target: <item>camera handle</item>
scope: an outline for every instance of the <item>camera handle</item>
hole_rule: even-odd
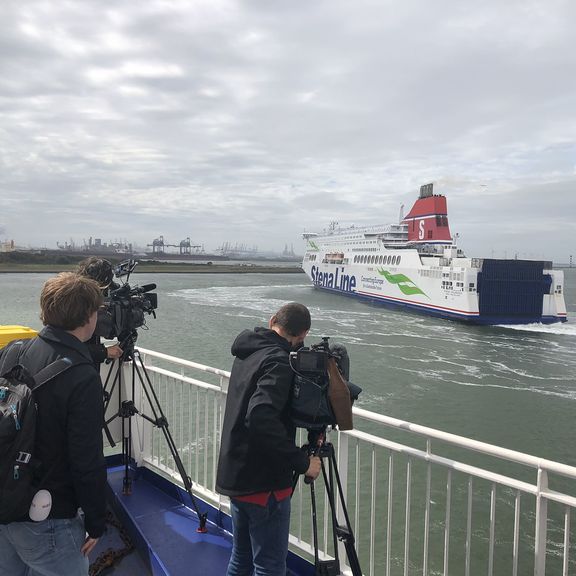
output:
[[[119,416],[122,420],[122,452],[124,469],[123,488],[123,494],[127,495],[131,494],[132,484],[130,473],[132,437],[132,416],[139,415],[146,420],[161,429],[182,480],[184,487],[190,498],[192,506],[199,520],[198,533],[206,533],[207,513],[201,513],[196,499],[192,491],[192,481],[186,471],[169,428],[168,421],[163,411],[139,351],[133,348],[135,339],[133,337],[131,347],[126,350],[121,358],[115,360],[109,369],[104,386],[105,406],[105,414],[115,389],[118,385],[119,410],[104,422],[104,430],[111,445],[116,446],[107,427],[111,422]],[[152,417],[139,411],[134,404],[135,389],[136,379],[140,383],[152,412]],[[130,361],[132,365],[131,388],[131,399],[122,400],[122,382],[123,366],[126,361]],[[116,369],[110,390],[108,388],[115,367]]]
[[[325,488],[331,513],[332,530],[335,558],[331,560],[319,560],[318,528],[315,486],[314,482],[310,481],[312,513],[315,571],[316,576],[338,576],[340,572],[340,567],[338,547],[338,540],[343,542],[348,560],[353,576],[363,576],[355,546],[355,541],[344,497],[333,444],[326,441],[326,428],[320,431],[314,430],[308,430],[308,444],[302,447],[308,454],[320,457]],[[345,525],[339,524],[336,514],[336,496],[337,496],[344,516]],[[328,470],[326,470],[325,461],[328,460]]]

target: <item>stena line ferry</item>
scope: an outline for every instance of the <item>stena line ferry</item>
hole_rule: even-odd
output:
[[[457,246],[450,232],[445,195],[434,194],[432,183],[421,187],[419,196],[406,217],[401,216],[399,223],[380,226],[339,228],[333,222],[326,234],[304,233],[306,248],[302,266],[315,287],[350,296],[376,304],[409,309],[430,315],[479,324],[517,324],[566,322],[567,316],[563,290],[563,272],[552,268],[552,262],[528,260],[467,258]]]

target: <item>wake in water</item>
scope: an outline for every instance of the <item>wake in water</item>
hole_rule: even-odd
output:
[[[499,325],[499,327],[517,331],[534,332],[548,334],[555,334],[567,336],[576,336],[576,323],[570,323],[569,321],[565,323],[547,324],[542,324],[538,323],[522,325]]]

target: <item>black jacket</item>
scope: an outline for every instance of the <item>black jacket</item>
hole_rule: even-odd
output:
[[[254,331],[245,330],[236,339],[232,347],[232,354],[236,356],[231,373],[224,417],[216,484],[217,491],[228,496],[244,495],[287,488],[291,486],[293,472],[304,473],[309,465],[309,457],[295,445],[295,430],[290,417],[290,399],[293,382],[293,373],[289,365],[290,343],[274,331],[256,327]]]
[[[71,518],[76,516],[78,507],[83,509],[85,516],[85,527],[90,537],[97,538],[104,532],[106,505],[106,466],[103,454],[102,427],[104,419],[103,395],[101,382],[86,346],[71,334],[53,327],[46,327],[20,357],[20,361],[33,375],[58,358],[69,357],[80,363],[72,367],[34,392],[38,410],[35,455],[41,463],[39,488],[47,489],[52,495],[51,518]]]
[[[105,345],[101,343],[100,336],[94,334],[91,339],[84,343],[88,349],[90,355],[97,370],[98,370],[100,366],[107,358],[107,350]]]

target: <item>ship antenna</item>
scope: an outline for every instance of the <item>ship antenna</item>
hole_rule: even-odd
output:
[[[404,218],[404,204],[401,204],[400,208],[399,219],[399,224],[401,224],[403,222]]]

